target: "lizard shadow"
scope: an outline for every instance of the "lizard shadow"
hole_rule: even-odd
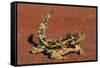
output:
[[[33,44],[31,45],[36,46],[39,45],[35,42],[33,40],[34,35],[32,34],[30,34],[28,38],[28,43]]]

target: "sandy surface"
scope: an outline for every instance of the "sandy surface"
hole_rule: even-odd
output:
[[[25,4],[18,4],[18,20],[17,25],[18,32],[17,36],[18,40],[17,51],[17,64],[32,64],[47,63],[62,62],[79,61],[96,60],[96,8],[78,7],[67,6],[57,7],[59,6],[39,5]],[[29,53],[33,45],[28,42],[28,39],[31,34],[34,33],[34,39],[37,43],[38,40],[37,35],[38,37],[38,32],[39,26],[42,21],[43,17],[48,13],[50,8],[54,8],[55,10],[54,14],[49,20],[48,26],[46,34],[47,34],[49,38],[58,39],[61,37],[62,37],[67,33],[81,32],[85,32],[85,36],[86,36],[85,40],[80,44],[81,48],[85,51],[85,55],[84,56],[82,55],[80,56],[76,54],[70,54],[66,56],[68,58],[65,60],[57,60],[48,58],[47,56],[41,53],[37,54],[31,54]]]

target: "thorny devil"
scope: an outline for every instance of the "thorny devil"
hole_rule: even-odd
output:
[[[71,53],[75,53],[79,55],[80,55],[84,52],[83,51],[79,44],[80,44],[80,43],[85,37],[84,32],[78,33],[73,33],[75,34],[72,33],[66,34],[64,38],[60,39],[61,40],[48,39],[45,33],[46,27],[47,29],[48,20],[51,16],[53,14],[54,10],[50,11],[47,15],[47,16],[44,17],[42,23],[40,25],[38,33],[39,35],[38,34],[39,41],[38,45],[32,47],[31,53],[35,54],[36,53],[43,53],[49,57],[49,58],[58,59],[64,59],[62,58],[66,57],[67,54]],[[34,43],[34,38],[33,41]]]

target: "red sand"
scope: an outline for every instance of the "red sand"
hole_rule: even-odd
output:
[[[18,23],[17,27],[18,31],[17,38],[18,36],[17,54],[18,60],[17,64],[33,64],[46,63],[63,62],[78,61],[95,60],[96,60],[96,8],[89,7],[84,7],[60,6],[52,6],[46,5],[48,6],[40,5],[26,4],[18,4],[18,18],[17,23]],[[54,14],[49,20],[47,31],[48,38],[49,37],[55,39],[59,39],[59,38],[64,36],[65,34],[71,32],[69,33],[80,32],[85,32],[85,33],[86,38],[85,39],[80,45],[83,49],[85,51],[85,55],[84,56],[80,56],[75,54],[71,54],[67,55],[67,59],[65,60],[59,60],[51,59],[41,53],[37,54],[30,54],[29,51],[31,50],[32,46],[33,45],[28,42],[28,38],[34,31],[35,36],[34,38],[37,42],[38,40],[38,38],[37,38],[39,26],[42,21],[43,17],[48,13],[50,8],[54,8],[55,10]]]

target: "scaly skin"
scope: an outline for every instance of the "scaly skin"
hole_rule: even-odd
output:
[[[79,56],[82,51],[83,53],[83,51],[79,44],[80,44],[81,41],[84,40],[85,36],[84,32],[80,33],[70,34],[65,35],[65,37],[60,40],[58,40],[48,39],[45,32],[47,28],[48,21],[52,14],[53,14],[54,10],[53,10],[47,14],[48,15],[44,17],[42,23],[40,25],[38,33],[39,31],[39,38],[38,36],[39,40],[38,46],[33,46],[32,50],[30,51],[33,53],[38,53],[42,52],[40,53],[45,52],[46,56],[47,54],[49,58],[62,59],[63,59],[64,56],[70,53],[77,53]]]
[[[53,9],[51,12],[47,14],[48,15],[44,17],[43,21],[40,25],[39,29],[38,33],[39,31],[39,38],[40,44],[43,43],[41,44],[47,47],[48,45],[48,41],[47,43],[45,31],[47,27],[48,21],[52,14],[53,14]]]

